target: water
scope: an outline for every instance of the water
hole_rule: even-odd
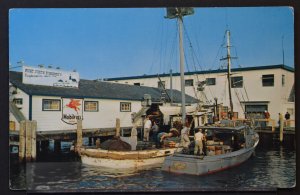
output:
[[[163,172],[158,168],[137,172],[122,172],[114,173],[110,170],[81,164],[80,161],[74,161],[73,157],[63,159],[69,162],[45,162],[27,163],[26,167],[15,164],[11,168],[11,188],[16,189],[25,189],[35,191],[126,191],[193,191],[240,190],[274,190],[277,188],[290,188],[295,185],[296,175],[296,153],[294,149],[280,146],[264,146],[258,145],[255,155],[251,157],[248,161],[237,167],[213,174],[205,176],[177,175],[170,173]],[[47,157],[54,161],[58,156]]]

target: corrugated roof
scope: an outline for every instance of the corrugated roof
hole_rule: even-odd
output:
[[[231,69],[231,72],[239,72],[244,71],[259,70],[276,69],[280,68],[291,72],[294,72],[294,68],[284,65],[265,65],[267,66],[248,67],[239,68],[235,68]],[[140,76],[135,76],[123,77],[107,78],[104,80],[108,81],[127,80],[133,79],[152,78],[156,78],[157,76],[158,75],[144,75]],[[186,75],[203,74],[222,73],[226,73],[227,71],[227,69],[219,69],[217,70],[198,71],[190,72],[183,73]],[[162,77],[169,77],[170,75],[171,74],[161,74],[158,76]],[[175,76],[180,76],[180,73],[174,73],[171,75]]]
[[[36,85],[26,84],[22,83],[22,72],[17,72],[11,71],[9,77],[10,75],[10,82],[18,88],[19,88],[29,95],[54,96],[57,96],[69,98],[89,98],[106,99],[129,100],[134,100],[141,101],[145,94],[150,94],[153,101],[159,101],[161,97],[161,93],[160,89],[151,87],[140,86],[120,84],[102,81],[90,80],[81,79],[78,88],[71,88],[57,87]],[[176,104],[181,102],[181,92],[177,90],[173,90],[173,100]],[[186,103],[196,103],[198,100],[186,94]]]

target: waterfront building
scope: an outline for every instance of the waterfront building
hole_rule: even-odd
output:
[[[133,125],[133,120],[138,113],[140,116],[145,116],[149,110],[157,108],[161,105],[170,105],[169,100],[165,95],[162,90],[156,87],[137,86],[106,82],[98,80],[91,80],[79,79],[79,75],[68,76],[73,72],[64,72],[60,70],[41,68],[26,67],[22,72],[15,72],[11,71],[9,76],[10,82],[9,92],[10,102],[10,121],[11,127],[18,130],[20,121],[25,119],[37,121],[37,132],[52,132],[64,130],[76,130],[77,119],[82,119],[82,130],[113,130],[116,126],[116,118],[120,119],[120,123],[121,128],[131,129]],[[174,93],[173,102],[178,104],[181,100],[181,94],[177,89]],[[187,102],[191,105],[196,105],[197,100],[190,96],[186,96]],[[58,78],[59,74],[63,76],[66,75],[65,79]],[[142,119],[136,126],[142,126]],[[50,75],[54,76],[51,82]],[[45,82],[46,78],[50,82]],[[36,80],[39,76],[40,81]]]
[[[232,71],[231,80],[234,115],[237,118],[244,118],[253,115],[258,118],[263,118],[263,111],[268,110],[272,119],[278,121],[278,113],[285,113],[288,111],[291,115],[291,119],[294,120],[295,116],[294,72],[294,69],[284,65],[271,65],[267,66],[248,67],[238,68],[233,68]],[[216,103],[222,105],[222,110],[225,115],[229,110],[228,84],[226,75],[227,71],[226,69],[219,69],[217,70],[213,70],[189,72],[185,72],[185,93],[202,101],[202,105],[212,105]],[[155,75],[148,75],[124,77],[110,78],[105,79],[106,81],[131,85],[155,87],[160,87],[164,86],[167,89],[173,89],[180,90],[180,73],[165,74]]]

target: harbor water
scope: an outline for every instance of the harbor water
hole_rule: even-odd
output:
[[[56,192],[75,191],[204,191],[229,190],[231,191],[274,190],[278,188],[291,188],[295,186],[296,180],[296,152],[294,147],[282,146],[277,143],[266,145],[260,143],[256,149],[255,155],[242,164],[236,167],[213,174],[204,176],[178,175],[161,171],[159,167],[139,172],[111,170],[82,164],[79,159],[73,156],[68,153],[69,148],[68,144],[62,144],[63,149],[61,154],[48,153],[43,156],[35,163],[27,163],[27,165],[21,165],[12,160],[10,170],[10,185],[11,189],[26,189],[32,191],[52,191]]]

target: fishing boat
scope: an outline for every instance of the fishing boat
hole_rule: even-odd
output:
[[[152,149],[145,150],[127,151],[118,151],[98,149],[94,149],[82,148],[80,152],[81,160],[83,164],[103,167],[108,168],[129,169],[133,169],[140,170],[156,167],[160,167],[164,161],[166,156],[173,154],[176,148]]]
[[[166,157],[161,170],[173,173],[197,175],[201,175],[213,173],[239,165],[247,160],[254,152],[259,140],[258,134],[251,128],[245,124],[234,124],[232,120],[233,110],[233,105],[231,93],[231,59],[233,58],[230,54],[230,31],[226,29],[227,41],[227,57],[220,60],[227,60],[227,73],[230,107],[230,111],[229,120],[225,121],[219,121],[221,122],[210,126],[201,126],[194,129],[200,130],[209,138],[208,134],[215,135],[210,140],[208,139],[204,145],[204,149],[205,153],[200,155],[194,154],[193,148],[184,153],[180,152],[175,152],[173,155]],[[183,19],[186,9],[178,8],[171,8],[171,10],[167,10],[167,18],[171,19],[176,18],[178,19],[179,27],[179,35],[181,35]],[[181,54],[180,67],[183,67],[184,63],[183,59],[182,36],[179,36],[180,42],[180,50]],[[185,121],[184,97],[182,99],[182,120]],[[182,89],[182,93],[184,93],[184,86]],[[182,81],[185,74],[182,74]]]
[[[258,134],[256,133],[250,128],[246,126],[230,127],[221,127],[213,126],[209,127],[205,126],[203,127],[197,127],[200,129],[204,129],[208,131],[218,135],[220,137],[227,137],[227,140],[233,137],[238,137],[238,135],[242,135],[240,139],[230,140],[233,142],[228,144],[224,144],[225,140],[220,139],[217,141],[212,140],[208,140],[206,146],[205,155],[194,155],[194,153],[188,154],[175,153],[171,156],[167,157],[166,158],[162,167],[162,170],[167,172],[183,174],[200,175],[210,174],[213,173],[237,166],[249,159],[254,152],[259,140]]]
[[[172,155],[176,149],[178,152],[179,143],[173,142],[171,146],[167,146],[162,148],[156,148],[154,143],[141,141],[138,144],[137,137],[137,132],[135,128],[133,128],[129,137],[120,136],[117,128],[116,135],[114,139],[108,140],[102,144],[101,148],[80,147],[78,152],[81,158],[81,161],[83,164],[121,170],[127,169],[134,170],[143,170],[156,167],[161,167],[164,161],[166,156]],[[178,132],[175,128],[174,130],[176,132]],[[179,133],[178,134],[175,136],[179,136]],[[174,132],[171,134],[175,134]],[[169,131],[172,132],[172,130]]]

